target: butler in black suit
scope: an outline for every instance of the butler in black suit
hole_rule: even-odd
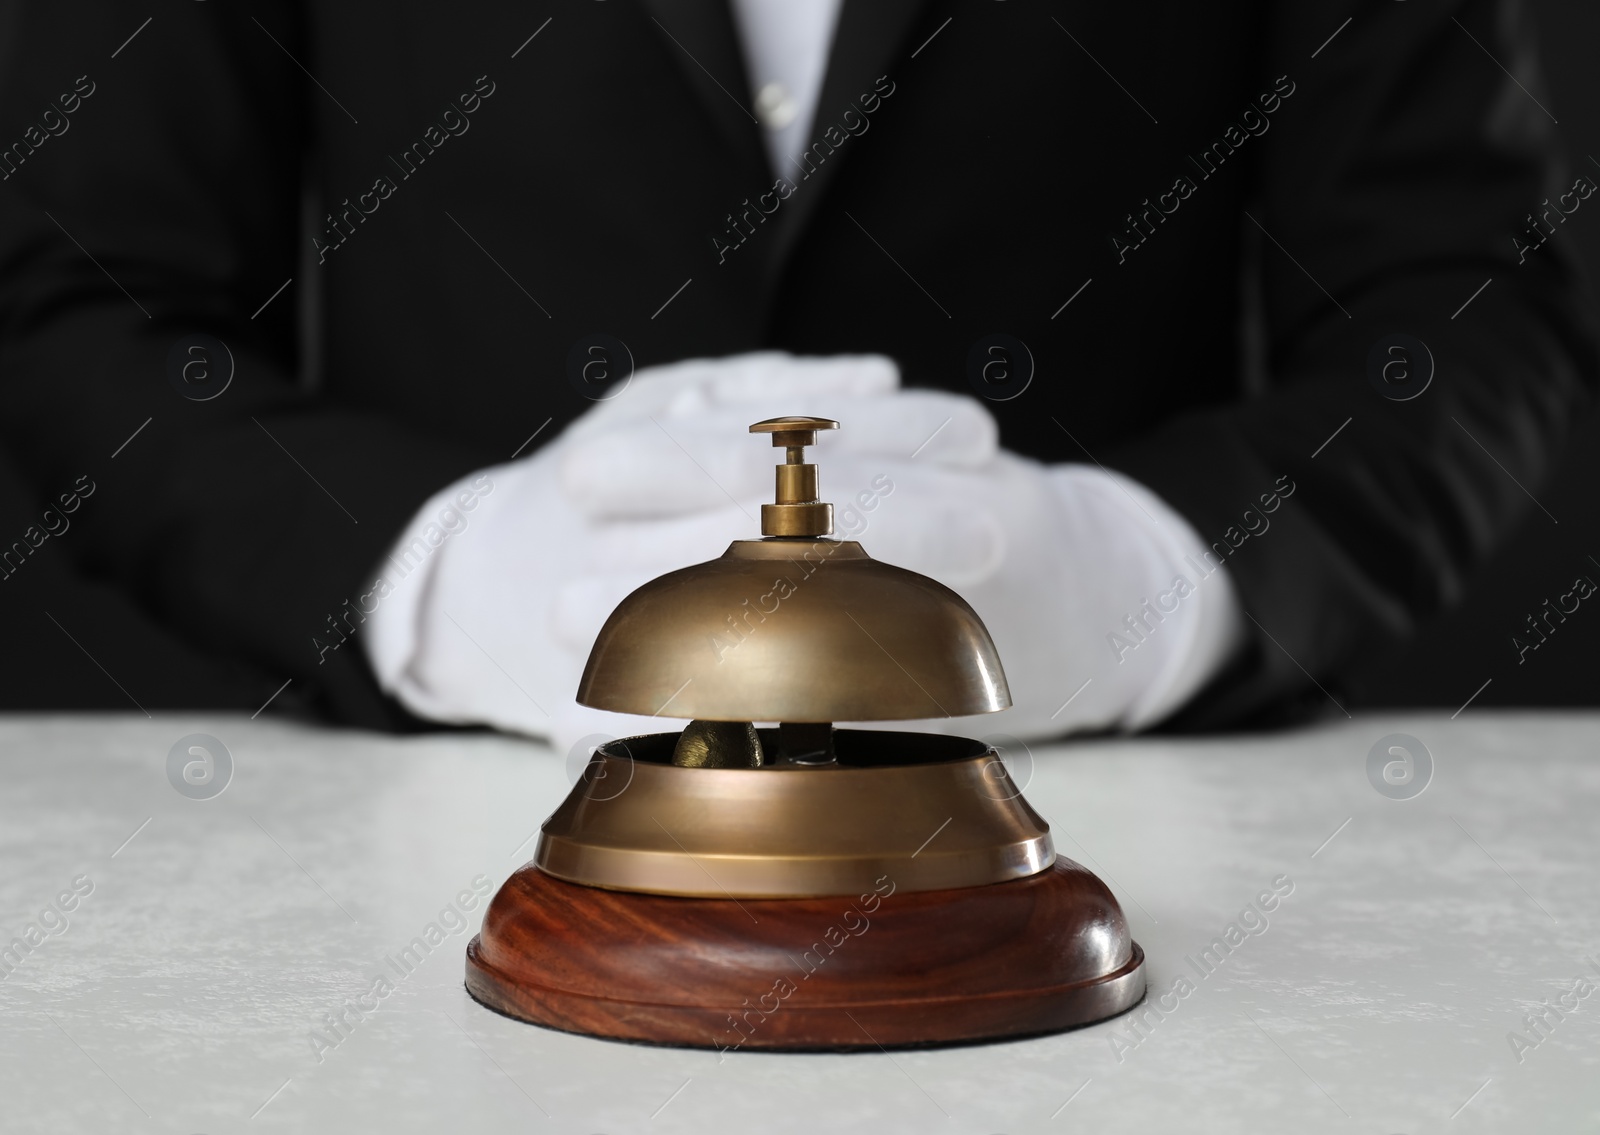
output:
[[[646,0],[387,6],[360,0],[232,6],[156,0],[136,16],[112,3],[18,3],[6,15],[0,175],[0,443],[46,513],[8,545],[0,574],[19,576],[45,539],[181,637],[357,724],[393,724],[410,715],[560,734],[589,726],[563,716],[588,636],[628,586],[756,532],[743,511],[767,489],[769,454],[736,430],[769,413],[820,412],[845,423],[817,456],[845,524],[875,554],[954,582],[992,625],[1018,695],[1017,731],[1226,723],[1336,693],[1341,674],[1459,595],[1463,578],[1524,507],[1597,375],[1589,306],[1559,245],[1532,242],[1595,187],[1558,172],[1517,6],[1492,0],[1144,5],[1137,19],[1110,5],[867,0],[812,6]]]

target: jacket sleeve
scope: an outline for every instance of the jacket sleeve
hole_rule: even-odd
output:
[[[309,63],[298,5],[268,0],[251,8],[157,0],[135,11],[103,0],[69,5],[32,1],[11,6],[0,106],[6,107],[0,181],[0,435],[37,493],[50,498],[85,475],[97,485],[96,508],[83,510],[69,544],[81,570],[117,585],[192,642],[292,678],[336,717],[371,724],[396,723],[354,644],[337,647],[360,628],[356,605],[387,545],[429,493],[484,462],[439,440],[304,388],[297,375],[296,282],[266,303],[300,268],[299,209],[311,87],[295,59]],[[209,401],[184,397],[168,377],[172,344],[195,331],[224,342],[234,362],[231,385]]]
[[[1107,459],[1157,492],[1191,520],[1233,574],[1248,613],[1249,650],[1172,723],[1179,728],[1231,724],[1300,701],[1327,705],[1359,659],[1383,653],[1460,595],[1467,576],[1527,508],[1558,455],[1570,421],[1592,399],[1598,370],[1591,301],[1558,230],[1589,192],[1560,170],[1549,101],[1536,73],[1531,32],[1513,3],[1485,0],[1427,4],[1330,2],[1273,4],[1263,55],[1295,90],[1263,139],[1242,231],[1259,243],[1267,353],[1265,390],[1233,407],[1177,419]],[[1409,401],[1383,396],[1369,379],[1369,351],[1397,331],[1423,341],[1435,364],[1431,385]],[[1543,213],[1558,233],[1541,245],[1526,230]]]

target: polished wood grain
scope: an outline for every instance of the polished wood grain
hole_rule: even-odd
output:
[[[1060,857],[1051,868],[1027,879],[965,889],[898,893],[888,876],[869,881],[855,898],[731,899],[683,898],[610,891],[562,882],[528,865],[509,878],[486,911],[484,927],[467,949],[466,985],[473,998],[502,1013],[549,1027],[610,1038],[722,1049],[854,1049],[975,1041],[1058,1031],[1118,1014],[1144,996],[1143,951],[1132,941],[1119,905],[1097,876]]]

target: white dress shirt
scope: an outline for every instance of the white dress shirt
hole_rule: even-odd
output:
[[[732,4],[754,97],[754,111],[760,124],[771,165],[776,173],[791,177],[798,157],[814,141],[810,136],[842,0],[733,0]]]

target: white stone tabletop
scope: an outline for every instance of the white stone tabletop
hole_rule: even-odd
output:
[[[481,733],[398,738],[220,714],[0,716],[0,1052],[0,1128],[7,1132],[807,1132],[1375,1132],[1579,1131],[1600,1127],[1600,713],[1471,711],[1360,716],[1287,733],[1193,739],[1133,738],[1007,749],[1013,774],[1051,826],[1058,852],[1095,870],[1114,890],[1148,959],[1149,999],[1126,1017],[1052,1037],[980,1046],[843,1054],[714,1053],[598,1041],[521,1024],[481,1008],[463,989],[463,952],[495,887],[531,855],[537,828],[571,786],[565,759],[536,743]],[[190,756],[169,779],[172,751]]]

